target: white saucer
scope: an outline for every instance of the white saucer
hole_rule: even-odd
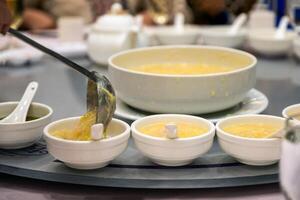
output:
[[[251,89],[248,93],[243,101],[237,105],[231,108],[221,111],[215,113],[205,114],[200,114],[199,116],[209,120],[214,123],[215,123],[224,118],[229,116],[233,116],[247,114],[257,114],[262,112],[267,108],[268,104],[268,100],[266,96],[261,92],[255,89]],[[155,114],[157,113],[152,113],[139,110],[132,107],[128,105],[121,100],[117,98],[117,107],[115,112],[115,116],[121,118],[129,120],[133,120],[133,121],[149,115]]]

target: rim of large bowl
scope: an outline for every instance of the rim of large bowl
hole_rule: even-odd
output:
[[[56,141],[63,142],[71,144],[88,144],[96,142],[101,143],[109,143],[120,139],[125,136],[130,134],[130,126],[125,122],[121,120],[114,118],[112,120],[125,126],[125,131],[116,136],[102,140],[95,141],[89,140],[90,141],[85,141],[69,140],[56,137],[50,134],[49,129],[50,128],[55,125],[64,121],[69,120],[76,120],[80,118],[80,116],[75,116],[77,117],[71,117],[58,120],[51,123],[46,126],[43,131],[45,136],[51,139]]]
[[[214,136],[215,131],[215,127],[213,123],[203,118],[190,115],[178,114],[155,114],[157,115],[152,115],[145,117],[139,119],[135,121],[131,124],[131,127],[132,133],[135,133],[142,137],[153,140],[158,141],[175,141],[184,142],[196,140],[207,137],[207,136],[212,135]],[[198,136],[191,137],[185,138],[178,138],[174,140],[172,140],[167,138],[163,138],[151,136],[141,133],[136,127],[138,123],[142,122],[141,121],[153,118],[162,117],[169,117],[167,116],[174,117],[182,117],[191,118],[195,119],[200,120],[205,123],[209,126],[209,130],[205,133]]]
[[[213,46],[207,45],[208,46],[187,45],[167,45],[163,46],[145,47],[142,48],[126,50],[115,54],[110,57],[108,61],[109,67],[113,67],[121,71],[123,71],[127,73],[143,75],[148,76],[160,77],[179,78],[190,78],[209,77],[215,77],[238,73],[242,71],[245,71],[249,69],[254,67],[257,63],[257,58],[253,55],[249,53],[244,51],[226,47]],[[130,53],[131,53],[148,50],[165,49],[172,49],[174,48],[178,48],[182,49],[186,48],[199,49],[212,49],[228,51],[240,54],[249,57],[253,62],[245,67],[238,69],[232,71],[219,73],[211,74],[186,75],[181,75],[161,74],[156,74],[152,73],[140,72],[132,70],[127,69],[123,67],[120,67],[114,64],[113,61],[116,57]]]
[[[222,123],[223,123],[229,120],[241,118],[256,117],[263,117],[274,118],[284,120],[284,118],[276,116],[271,115],[253,114],[246,114],[248,115],[243,115],[230,117],[220,120],[216,125],[216,130],[218,138],[220,133],[226,136],[235,140],[255,142],[268,142],[282,140],[279,138],[252,138],[237,136],[229,133],[225,131],[220,127]]]
[[[33,104],[33,105],[45,108],[48,110],[48,114],[45,115],[39,118],[32,120],[23,122],[11,123],[0,123],[1,126],[5,126],[18,125],[25,125],[25,124],[27,125],[39,122],[44,120],[45,119],[46,119],[52,115],[53,113],[53,109],[49,106],[45,104],[41,103],[34,102],[30,103]],[[16,101],[8,101],[10,102],[6,102],[0,103],[0,106],[11,105],[16,105],[20,102]]]

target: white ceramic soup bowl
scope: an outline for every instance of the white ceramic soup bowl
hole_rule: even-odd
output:
[[[243,115],[241,116],[229,117],[217,123],[216,128],[217,135],[218,137],[218,141],[221,147],[226,153],[235,158],[240,162],[245,164],[252,165],[269,165],[275,163],[279,160],[281,151],[281,139],[277,138],[249,138],[233,135],[224,131],[223,127],[240,123],[265,123],[280,124],[284,127],[285,120],[284,118],[268,115]]]
[[[50,134],[55,131],[65,129],[70,129],[74,128],[79,121],[80,117],[74,117],[70,118],[67,118],[53,122],[44,128],[44,137],[47,144],[47,148],[50,154],[57,159],[63,162],[68,166],[72,168],[81,169],[94,169],[104,167],[108,164],[125,150],[127,146],[128,140],[130,136],[130,128],[128,124],[122,121],[117,119],[113,119],[109,125],[107,131],[110,136],[109,138],[96,141],[81,141],[67,140],[56,137]]]
[[[38,141],[41,137],[43,133],[43,128],[50,122],[53,111],[50,107],[44,104],[38,103],[32,103],[30,107],[28,112],[28,116],[34,117],[38,118],[33,120],[20,123],[0,123],[0,148],[7,149],[17,149],[29,146],[33,144]],[[17,106],[18,102],[5,102],[0,104],[0,118],[3,118],[9,115]]]
[[[109,74],[110,78],[119,98],[131,106],[139,109],[156,113],[174,113],[193,114],[208,113],[225,109],[233,106],[241,102],[249,90],[253,88],[255,84],[256,67],[255,66],[257,61],[255,57],[248,53],[241,51],[222,47],[200,46],[163,46],[157,47],[142,48],[123,52],[112,56],[109,60]],[[208,65],[234,66],[242,68],[232,71],[223,73],[203,75],[171,75],[144,73],[131,70],[130,67],[148,64],[159,64],[168,62],[181,63],[194,63]]]
[[[246,30],[244,29],[239,30],[236,34],[232,35],[231,35],[227,33],[229,30],[230,26],[213,26],[209,27],[205,27],[201,32],[202,39],[204,44],[211,45],[229,47],[236,48],[241,47],[245,41],[246,37]]]
[[[296,119],[299,118],[300,118],[300,108],[300,104],[293,104],[295,105],[291,105],[285,108],[282,112],[282,116],[286,118],[288,118],[292,115],[297,114],[299,114],[299,117],[298,115],[297,118],[296,118],[293,118],[293,121],[298,124],[300,124],[300,120],[298,119]]]
[[[154,162],[161,165],[168,166],[180,166],[185,165],[191,163],[195,159],[208,152],[211,147],[213,143],[213,139],[215,134],[215,128],[213,124],[207,120],[198,117],[186,115],[166,114],[159,115],[154,115],[139,119],[134,122],[131,126],[132,134],[136,147],[147,157]],[[187,138],[182,138],[172,139],[155,137],[147,135],[139,131],[139,128],[148,124],[160,122],[166,120],[171,121],[175,123],[184,121],[199,124],[208,127],[208,132],[198,136]]]
[[[148,39],[149,43],[150,46],[157,45],[181,45],[196,44],[200,35],[199,29],[197,27],[191,26],[184,26],[182,30],[178,30],[173,26],[163,26],[161,27],[145,27],[144,31]]]
[[[248,43],[249,47],[258,53],[269,56],[286,55],[291,51],[293,39],[295,38],[295,33],[293,32],[288,31],[283,39],[278,39],[274,38],[275,32],[275,30],[269,29],[257,29],[259,30],[254,30],[248,33]]]

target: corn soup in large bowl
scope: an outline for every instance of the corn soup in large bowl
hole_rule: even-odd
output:
[[[113,56],[109,60],[109,74],[110,78],[119,98],[130,106],[143,110],[158,113],[178,113],[195,114],[208,113],[222,110],[233,106],[241,102],[249,90],[253,88],[255,83],[255,66],[257,61],[255,57],[248,53],[238,50],[223,47],[203,46],[165,46],[161,47],[153,47],[143,48],[121,52]]]

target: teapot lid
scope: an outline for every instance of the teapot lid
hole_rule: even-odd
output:
[[[122,5],[119,3],[114,3],[111,7],[110,11],[106,14],[102,16],[99,17],[94,25],[94,29],[95,28],[98,30],[125,30],[131,28],[131,27],[134,23],[134,19],[131,15],[124,11]]]

